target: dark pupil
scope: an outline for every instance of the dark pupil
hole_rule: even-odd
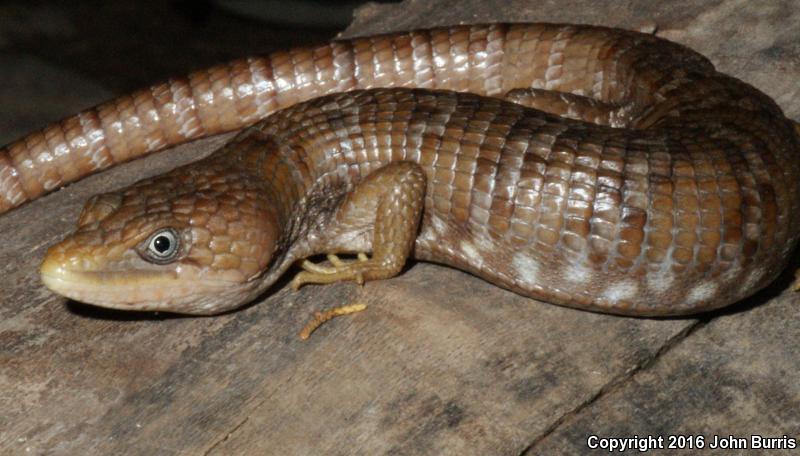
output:
[[[159,236],[154,239],[153,246],[157,252],[162,254],[166,252],[170,249],[171,243],[169,239],[165,236]]]

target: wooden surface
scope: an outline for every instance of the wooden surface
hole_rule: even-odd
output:
[[[88,179],[0,218],[0,454],[394,454],[474,455],[573,454],[585,452],[587,436],[714,435],[745,437],[755,434],[800,438],[800,298],[788,290],[789,274],[755,297],[721,312],[690,319],[634,319],[595,314],[547,305],[507,292],[459,271],[429,264],[414,264],[400,277],[359,288],[351,284],[308,286],[294,293],[283,282],[255,305],[215,318],[190,318],[105,311],[65,301],[49,293],[39,282],[37,267],[47,247],[70,231],[86,197],[164,170],[214,148],[224,137],[178,148]],[[347,34],[479,21],[577,21],[632,28],[655,22],[661,35],[689,45],[710,57],[719,67],[750,82],[774,96],[788,113],[800,118],[800,14],[796,2],[770,2],[766,9],[756,2],[728,0],[671,3],[621,2],[612,8],[590,8],[587,1],[452,1],[364,7]],[[104,87],[40,58],[0,53],[0,81],[19,81],[15,88],[0,87],[4,110],[0,116],[6,140],[39,123],[109,96]],[[313,311],[355,301],[368,303],[366,312],[333,320],[303,343],[296,336]]]

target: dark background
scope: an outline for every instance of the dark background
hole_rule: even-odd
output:
[[[303,2],[280,2],[279,11],[272,11],[273,20],[258,18],[225,6],[225,2],[197,1],[114,1],[94,0],[74,2],[21,1],[5,1],[0,7],[0,39],[4,52],[34,55],[52,64],[90,78],[114,92],[126,92],[171,75],[201,68],[236,57],[259,54],[303,44],[327,41],[348,24],[334,20],[319,25],[319,14],[306,17],[294,13]],[[252,13],[263,13],[262,18],[270,15],[270,2],[250,2]],[[337,7],[338,18],[349,17],[352,7]],[[319,2],[322,6],[335,7],[338,2]],[[316,25],[301,25],[305,21]]]
[[[340,2],[328,0],[229,0],[115,1],[93,0],[71,2],[12,0],[0,2],[0,64],[2,71],[0,82],[0,144],[5,144],[50,123],[111,98],[166,79],[236,58],[267,53],[297,46],[327,42],[350,23],[355,7],[364,2],[357,0]]]

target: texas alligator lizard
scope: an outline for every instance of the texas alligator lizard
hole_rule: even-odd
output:
[[[635,315],[686,314],[724,306],[752,294],[783,270],[800,234],[800,144],[793,125],[769,97],[737,79],[716,72],[708,60],[685,47],[644,34],[598,27],[543,24],[496,25],[457,27],[356,39],[236,61],[169,81],[111,101],[25,137],[0,151],[0,210],[6,210],[98,170],[187,140],[253,125],[208,158],[122,190],[93,197],[83,210],[76,233],[50,249],[40,271],[45,284],[56,292],[81,301],[114,308],[212,314],[240,306],[261,293],[292,264],[317,253],[371,253],[346,263],[331,255],[332,267],[307,262],[293,283],[384,279],[398,274],[408,257],[452,265],[513,291],[553,303],[604,312]]]

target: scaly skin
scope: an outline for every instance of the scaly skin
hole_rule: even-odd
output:
[[[603,28],[539,24],[460,27],[362,39],[239,62],[190,76],[188,86],[177,80],[107,104],[9,146],[0,156],[0,202],[8,208],[102,167],[199,136],[242,127],[282,107],[209,158],[89,202],[76,234],[50,249],[41,270],[46,286],[65,296],[108,307],[204,314],[220,312],[246,303],[273,283],[292,263],[318,253],[372,252],[371,258],[325,268],[308,264],[295,283],[385,279],[398,273],[409,256],[461,268],[518,293],[567,306],[628,315],[670,315],[691,313],[727,305],[759,290],[784,268],[800,234],[800,168],[795,128],[770,98],[745,83],[716,72],[708,61],[686,48],[646,35]],[[416,86],[477,93],[400,89],[359,90],[296,102],[345,89]],[[153,242],[163,236],[179,247],[166,258],[154,257]],[[129,100],[139,107],[124,113]],[[50,162],[46,155],[64,151]],[[484,96],[505,96],[512,102]]]

